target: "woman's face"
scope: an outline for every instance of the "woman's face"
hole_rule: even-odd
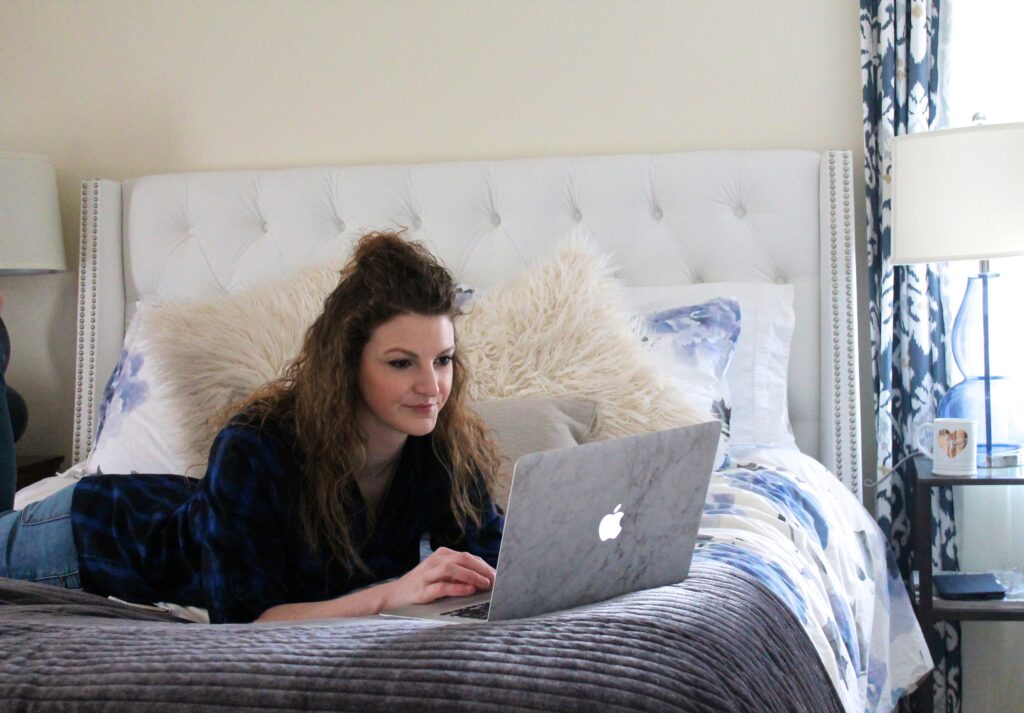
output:
[[[360,414],[360,422],[366,431],[371,443],[403,441],[406,435],[426,435],[434,429],[440,410],[445,404],[451,388],[453,375],[454,331],[450,318],[444,315],[401,314],[381,324],[373,330],[362,354],[359,375],[359,383],[364,407]]]

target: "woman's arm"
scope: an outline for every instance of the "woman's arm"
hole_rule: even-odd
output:
[[[378,614],[382,611],[412,604],[428,603],[443,597],[466,596],[492,588],[495,570],[481,558],[466,552],[455,551],[447,548],[440,548],[400,578],[369,587],[328,601],[284,604],[272,607],[263,612],[256,621],[261,622],[365,616]]]

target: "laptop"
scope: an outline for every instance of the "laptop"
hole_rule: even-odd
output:
[[[385,611],[383,615],[432,619],[449,623],[513,620],[547,614],[606,600],[623,594],[682,581],[688,573],[720,435],[720,424],[717,420],[696,425],[526,455],[516,461],[493,590],[466,597],[444,599]]]

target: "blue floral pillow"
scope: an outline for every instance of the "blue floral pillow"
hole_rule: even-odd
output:
[[[173,412],[168,405],[167,390],[146,347],[137,336],[141,325],[159,307],[146,303],[141,303],[127,330],[120,358],[111,375],[106,386],[92,449],[85,465],[85,473],[166,473],[202,475],[203,458],[185,459],[170,446],[166,434],[180,428],[181,417]]]
[[[730,428],[730,397],[725,375],[739,337],[741,312],[738,301],[730,298],[716,298],[703,303],[648,312],[638,316],[638,328],[642,339],[657,363],[696,401],[704,404],[709,415],[719,419],[722,424],[722,436],[717,464],[720,468],[724,463]]]
[[[142,374],[145,363],[145,355],[136,349],[126,345],[122,350],[119,360],[106,385],[104,392],[104,399],[99,411],[99,424],[95,436],[96,441],[102,440],[105,432],[108,437],[115,437],[120,435],[123,423],[135,410],[146,402],[150,386]]]

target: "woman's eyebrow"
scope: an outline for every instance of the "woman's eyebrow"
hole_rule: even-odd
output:
[[[413,351],[399,347],[393,347],[384,351],[383,354],[387,355],[394,352],[411,357],[418,357],[419,355]],[[454,352],[456,346],[452,345],[441,350],[438,354],[438,356],[449,354]]]

